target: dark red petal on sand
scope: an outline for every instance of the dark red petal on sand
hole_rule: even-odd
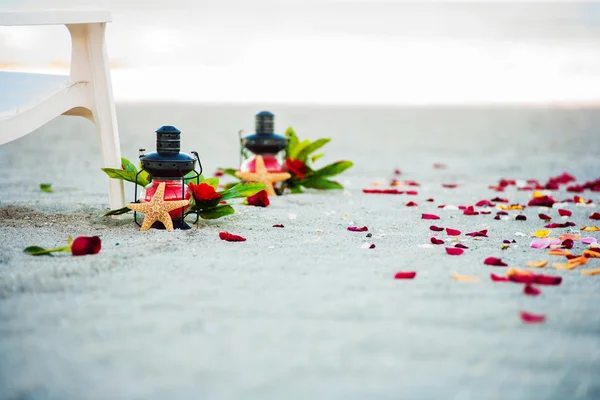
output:
[[[514,282],[521,283],[534,283],[535,281],[535,276],[534,274],[522,273],[518,273],[510,275],[509,280]]]
[[[568,249],[572,249],[574,245],[574,241],[571,239],[565,239],[561,244],[562,247]]]
[[[351,226],[347,228],[348,231],[357,232],[361,232],[368,231],[368,227],[367,226],[359,227],[353,226]]]
[[[509,277],[499,276],[492,273],[490,276],[492,281],[503,282],[507,282],[509,281]]]
[[[440,219],[440,217],[436,215],[432,214],[422,214],[422,219],[432,220],[436,220]]]
[[[404,191],[402,191],[395,189],[363,189],[363,193],[370,194],[404,194]]]
[[[476,237],[488,237],[487,234],[487,230],[482,230],[480,231],[468,233],[466,234],[467,236]]]
[[[97,236],[79,236],[72,242],[71,249],[72,255],[77,256],[96,254],[101,250],[101,239]]]
[[[530,284],[526,284],[524,287],[523,292],[525,295],[536,296],[540,295],[541,294],[541,290],[535,287]]]
[[[455,248],[450,248],[446,247],[445,249],[448,255],[458,256],[459,255],[463,254],[464,250],[463,249],[454,247]]]
[[[589,218],[593,220],[600,220],[600,213],[598,212],[594,212]]]
[[[434,199],[433,198],[429,198],[425,200],[428,202],[434,202]]]
[[[460,243],[456,244],[454,247],[461,249],[468,249],[468,247]]]
[[[414,279],[417,273],[415,272],[399,272],[395,274],[394,279]]]
[[[558,209],[558,212],[560,216],[571,216],[572,214],[573,213],[569,210],[563,209]]]
[[[528,204],[528,206],[537,206],[552,207],[552,206],[555,202],[555,200],[550,196],[540,196],[542,197],[537,197],[530,200]]]
[[[509,265],[505,263],[499,258],[493,257],[489,257],[484,260],[484,264],[486,265],[495,266],[507,266]]]
[[[521,320],[526,323],[541,323],[545,322],[546,318],[547,317],[543,315],[533,314],[528,312],[522,311],[520,314]]]
[[[546,228],[563,228],[575,226],[576,224],[572,222],[567,222],[563,223],[553,223],[545,225]]]
[[[473,206],[470,206],[466,208],[463,213],[465,215],[479,215],[479,212],[475,211]]]
[[[443,184],[441,185],[445,188],[454,188],[458,187],[458,184]]]
[[[491,211],[480,211],[480,214],[487,215],[491,214]]]
[[[274,225],[273,226],[273,227],[280,228],[284,228],[284,225],[282,224],[276,224]]]
[[[526,216],[521,214],[522,215],[517,215],[515,219],[516,220],[526,220],[527,218]]]
[[[493,207],[494,205],[495,204],[488,200],[481,200],[474,205],[478,207],[482,207],[486,206],[489,207]]]
[[[434,244],[439,245],[444,244],[444,241],[440,239],[434,238],[436,237],[431,237],[431,239],[430,240],[432,244]]]
[[[499,211],[498,210],[497,215],[508,215],[508,212],[504,211]]]
[[[562,277],[558,276],[544,275],[540,274],[536,274],[534,277],[534,281],[536,284],[547,285],[560,285],[562,281]]]
[[[418,192],[416,191],[406,191],[406,194],[409,195],[418,195]]]
[[[490,200],[493,202],[498,202],[507,203],[510,201],[508,200],[509,199],[496,197]]]
[[[539,216],[540,219],[547,221],[551,220],[551,217],[546,214],[540,213]]]
[[[405,204],[407,205],[405,206],[410,207],[414,207],[419,205],[415,202],[411,201]]]
[[[371,244],[369,247],[369,249],[373,249],[377,246],[375,244]]]
[[[457,236],[461,234],[461,231],[457,230],[458,229],[446,228],[446,231],[448,235],[453,236]]]
[[[439,232],[444,230],[444,228],[433,225],[428,228],[433,231]]]
[[[231,242],[241,242],[246,241],[246,238],[236,235],[226,232],[220,232],[219,235],[220,239]]]

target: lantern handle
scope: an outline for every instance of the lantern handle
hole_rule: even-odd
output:
[[[203,171],[202,165],[200,160],[199,157],[198,153],[195,151],[191,151],[191,153],[195,156],[197,161],[198,161],[199,169],[200,170],[199,175],[201,175]]]

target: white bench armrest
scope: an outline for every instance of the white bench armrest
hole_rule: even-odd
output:
[[[99,23],[111,22],[111,16],[109,11],[105,10],[53,10],[19,11],[6,11],[0,10],[0,26],[13,26],[36,25],[59,25],[76,24]]]

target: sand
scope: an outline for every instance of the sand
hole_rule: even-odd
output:
[[[238,161],[237,129],[253,130],[253,113],[266,108],[276,113],[278,131],[292,124],[301,138],[333,137],[324,162],[350,158],[356,166],[339,178],[346,190],[279,196],[268,209],[236,205],[236,215],[214,221],[202,221],[198,229],[170,232],[159,231],[139,232],[129,216],[113,219],[97,218],[108,209],[105,182],[96,137],[89,121],[62,117],[34,133],[0,148],[0,399],[195,399],[199,398],[296,399],[595,399],[600,398],[600,277],[547,268],[544,272],[565,277],[560,287],[542,287],[540,297],[524,296],[521,285],[490,282],[489,272],[503,274],[506,269],[482,265],[487,256],[497,256],[516,268],[533,259],[552,259],[542,251],[529,248],[530,238],[514,235],[538,230],[543,224],[536,215],[544,211],[562,223],[555,210],[526,209],[527,221],[494,221],[492,215],[466,216],[456,211],[437,209],[437,204],[468,204],[500,194],[487,189],[501,178],[546,179],[568,170],[582,182],[600,176],[599,110],[491,108],[356,108],[231,105],[122,104],[118,107],[123,156],[135,159],[138,147],[153,148],[155,128],[172,123],[183,131],[183,151],[198,150],[208,176],[218,167],[234,167]],[[422,248],[429,240],[431,222],[419,219],[422,212],[440,214],[441,220],[432,223],[467,232],[489,228],[489,239],[461,239],[470,248],[459,258],[446,255],[442,246]],[[103,250],[96,256],[31,257],[21,252],[26,245],[63,246],[68,235],[99,235]],[[420,181],[419,196],[364,195],[360,189],[392,178],[395,167],[403,171],[399,178]],[[518,319],[521,310],[548,315],[545,325],[525,325]],[[587,216],[599,208],[571,207],[577,228],[591,223]],[[227,243],[217,237],[223,229],[249,238],[245,243]],[[531,193],[510,189],[499,195],[524,204]],[[458,283],[450,277],[451,272],[482,278],[480,283]],[[394,281],[394,273],[405,270],[419,273],[413,281]],[[350,225],[368,226],[373,236],[345,230]],[[41,193],[39,183],[53,183],[54,193]],[[507,250],[498,248],[504,238],[518,241]],[[583,196],[600,203],[600,195],[587,192]],[[456,189],[443,189],[441,183],[459,183]],[[433,169],[433,163],[445,163],[447,169]],[[589,268],[600,268],[598,259],[589,262]],[[133,198],[133,186],[127,185],[128,200]],[[419,207],[403,206],[412,199]],[[563,191],[556,198],[573,197]],[[376,249],[362,248],[374,242]]]

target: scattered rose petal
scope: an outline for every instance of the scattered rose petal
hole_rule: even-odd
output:
[[[543,315],[533,314],[528,312],[522,311],[520,314],[521,320],[526,323],[541,323],[545,322],[546,318],[547,317]]]
[[[530,244],[530,248],[543,249],[548,248],[551,244],[552,243],[551,239],[545,238],[541,239],[534,239]]]
[[[561,234],[558,239],[561,241],[563,241],[569,239],[576,241],[580,239],[581,238],[581,234],[575,234],[563,233],[565,234]]]
[[[548,252],[548,255],[565,256],[572,254],[567,250],[559,249],[553,249]]]
[[[394,277],[394,279],[414,279],[417,273],[415,272],[397,272]]]
[[[446,165],[441,163],[434,163],[433,166],[434,169],[445,169],[446,167]]]
[[[593,226],[587,227],[589,226],[585,226],[580,229],[583,231],[600,231],[600,228],[596,227],[597,226]]]
[[[484,260],[484,264],[486,265],[495,266],[508,266],[508,264],[504,263],[500,258],[492,257],[488,257]]]
[[[548,265],[548,261],[544,260],[537,260],[535,261],[527,261],[526,264],[527,267],[536,268],[542,268]]]
[[[493,207],[494,205],[495,204],[488,200],[481,200],[474,205],[478,207],[482,207],[486,206],[489,207]]]
[[[539,206],[550,207],[550,209],[555,202],[555,200],[550,196],[539,196],[541,197],[536,197],[530,200],[528,204],[528,206]]]
[[[558,276],[544,275],[540,274],[536,274],[534,278],[534,283],[542,285],[559,285],[562,281],[562,277]]]
[[[444,230],[444,228],[433,225],[428,228],[433,231],[439,232]]]
[[[583,255],[587,258],[600,258],[600,249],[598,248],[591,248],[583,251]]]
[[[261,207],[266,207],[270,205],[270,201],[266,190],[262,190],[254,195],[247,197],[247,201],[248,205],[256,206]]]
[[[575,223],[571,222],[567,222],[565,223],[553,223],[546,225],[545,224],[545,228],[563,228],[575,226]]]
[[[394,172],[395,175],[400,175],[401,173],[400,169],[395,169]]]
[[[526,216],[521,214],[522,215],[517,215],[515,219],[518,220],[526,220],[527,218]]]
[[[502,216],[508,215],[508,212],[504,211],[501,211],[497,212],[497,215],[504,215]]]
[[[246,241],[246,238],[226,232],[220,232],[219,235],[220,239],[231,242],[241,242]]]
[[[433,198],[429,198],[425,200],[428,202],[434,202],[434,199]]]
[[[454,229],[450,228],[446,228],[446,231],[449,236],[459,236],[461,233],[461,231]]]
[[[463,249],[454,247],[455,248],[450,248],[446,247],[445,249],[447,254],[449,255],[456,256],[463,254],[464,250]]]
[[[491,202],[497,202],[508,203],[509,201],[508,199],[496,197],[492,199],[491,198]]]
[[[456,281],[463,282],[475,283],[480,281],[480,278],[478,277],[469,276],[465,275],[460,275],[455,272],[452,272],[451,275]]]
[[[468,247],[463,244],[459,243],[454,246],[454,247],[462,249],[468,249]]]
[[[553,267],[556,269],[561,270],[571,270],[577,267],[578,265],[567,263],[553,263]]]
[[[413,207],[418,206],[416,202],[410,201],[411,202],[407,202],[406,205],[408,207]]]
[[[354,226],[350,226],[346,229],[349,231],[356,232],[363,232],[368,231],[368,227],[367,226],[359,227]]]
[[[363,189],[363,193],[368,194],[404,194],[404,191],[396,190],[398,189]]]
[[[422,219],[432,220],[436,220],[440,219],[440,217],[436,215],[432,214],[422,214]]]
[[[369,249],[373,249],[377,247],[376,246],[375,244],[371,244],[369,247]]]
[[[568,210],[564,209],[558,209],[558,212],[560,216],[567,216],[567,217],[572,215],[572,212]]]
[[[434,237],[430,237],[432,238],[430,240],[432,244],[439,245],[444,244],[444,240],[438,239]]]
[[[594,212],[589,218],[593,220],[600,220],[600,213],[598,212]]]
[[[566,239],[561,243],[562,247],[566,248],[567,249],[572,249],[574,245],[574,241],[571,239]]]
[[[466,215],[470,216],[479,215],[479,212],[475,211],[473,206],[469,206],[464,210],[463,214]]]
[[[537,288],[536,288],[530,284],[526,284],[524,287],[523,292],[525,295],[536,296],[540,295],[541,294],[541,290]]]
[[[97,236],[80,236],[75,239],[71,245],[71,251],[73,256],[91,255],[99,253],[101,249],[101,239]]]
[[[551,219],[551,217],[546,214],[540,213],[539,216],[539,218],[546,221],[550,221]]]
[[[583,237],[585,238],[581,238],[581,242],[588,245],[590,244],[597,243],[598,241],[596,238],[592,237]]]
[[[274,225],[273,226],[273,227],[278,228],[284,228],[284,225],[282,224],[276,224]]]
[[[453,184],[443,184],[441,185],[445,188],[454,188],[458,187],[458,184],[457,184],[451,183]]]
[[[598,269],[594,269],[588,270],[582,269],[581,272],[582,275],[596,275],[600,274],[600,268],[596,268]]]
[[[416,191],[406,191],[406,194],[409,195],[418,195],[418,192]]]
[[[508,282],[509,280],[509,278],[508,277],[504,277],[496,275],[492,273],[490,276],[492,281],[503,282]]]
[[[531,234],[532,236],[540,238],[547,238],[551,232],[550,230],[539,230],[535,232],[532,232]]]
[[[472,233],[467,233],[466,236],[477,237],[488,237],[487,234],[487,230],[480,230],[482,231],[470,232]]]

